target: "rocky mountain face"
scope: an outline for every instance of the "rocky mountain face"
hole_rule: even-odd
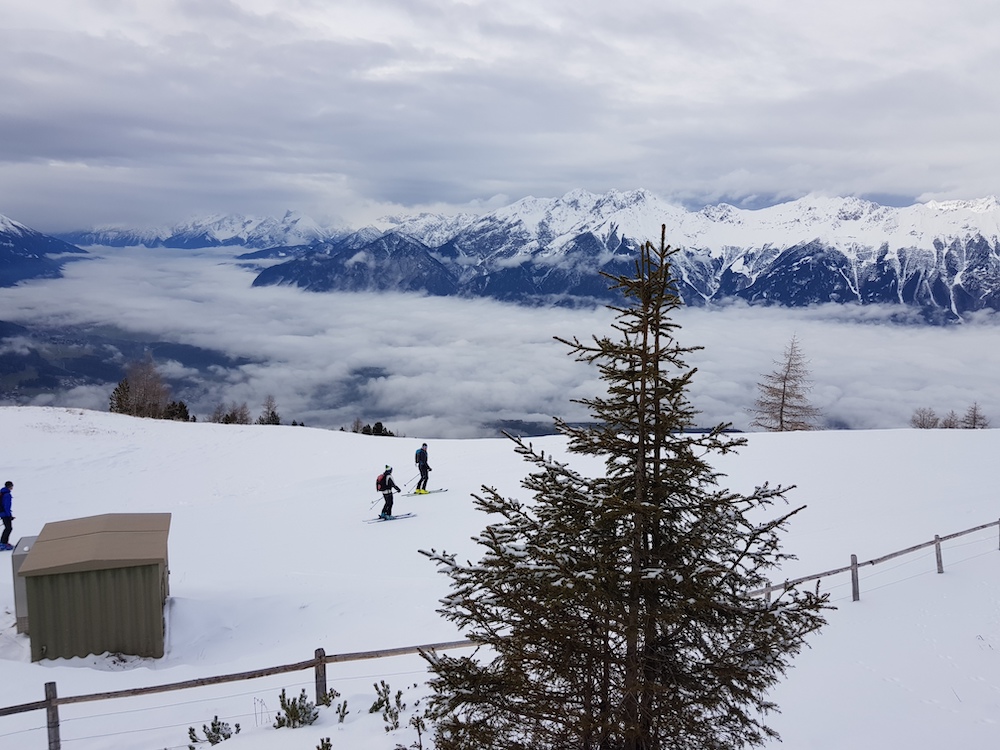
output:
[[[79,255],[86,255],[85,251],[58,239],[42,234],[4,216],[0,216],[0,286],[11,286],[23,280],[33,278],[54,278],[60,275],[62,266],[66,259],[52,256]]]
[[[853,198],[809,197],[765,209],[745,210],[722,204],[691,213],[642,190],[598,195],[576,190],[556,200],[526,199],[481,217],[393,219],[385,229],[370,228],[343,238],[302,247],[273,249],[270,256],[288,258],[261,271],[254,285],[289,284],[315,291],[400,290],[487,297],[530,304],[604,303],[612,298],[603,274],[627,273],[640,243],[658,239],[661,224],[666,226],[667,241],[679,251],[673,258],[681,296],[689,306],[735,299],[794,307],[820,303],[895,304],[919,308],[929,320],[956,319],[975,310],[1000,310],[1000,207],[997,198],[922,204],[896,209]]]

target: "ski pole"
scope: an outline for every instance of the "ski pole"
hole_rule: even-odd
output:
[[[418,472],[418,475],[416,475],[406,482],[404,483],[404,487],[408,486],[411,483],[416,479],[418,478],[419,474]]]

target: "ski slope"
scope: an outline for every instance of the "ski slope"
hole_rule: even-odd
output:
[[[42,700],[45,682],[56,682],[60,697],[118,690],[265,668],[311,659],[317,647],[338,654],[458,640],[462,636],[434,612],[448,582],[417,550],[433,548],[476,559],[479,553],[470,538],[486,524],[469,497],[486,483],[510,495],[523,495],[520,481],[528,469],[504,439],[430,440],[431,489],[448,487],[448,493],[396,498],[394,511],[418,514],[407,521],[365,525],[381,504],[373,479],[389,462],[398,484],[410,491],[417,477],[412,458],[423,437],[384,438],[298,427],[170,423],[76,409],[0,407],[1,480],[14,481],[14,540],[39,533],[45,522],[112,512],[170,512],[170,596],[167,609],[167,653],[159,660],[105,655],[31,663],[28,636],[16,634],[10,563],[0,557],[0,707]],[[1000,710],[1000,546],[996,527],[945,544],[943,576],[936,574],[932,549],[861,570],[861,602],[852,602],[847,575],[822,581],[838,608],[774,694],[782,712],[771,720],[789,749],[989,747],[995,744]],[[806,504],[786,536],[786,549],[800,557],[783,571],[791,578],[845,566],[853,552],[863,561],[999,518],[993,466],[1000,449],[1000,431],[888,430],[751,435],[741,453],[718,460],[725,486],[745,492],[762,482],[797,485],[788,495],[792,505]],[[150,696],[61,706],[61,745],[68,750],[186,748],[188,726],[200,728],[217,716],[242,730],[223,746],[228,750],[303,750],[330,736],[332,747],[388,750],[417,741],[406,721],[422,694],[425,667],[417,655],[328,665],[328,682],[348,704],[344,723],[328,708],[312,727],[272,729],[280,691],[312,694],[312,671]],[[44,711],[0,717],[0,747],[46,748]],[[367,713],[381,679],[408,704],[399,730],[387,733],[381,716]],[[559,455],[565,441],[556,435],[533,441]],[[569,458],[576,469],[594,474],[601,468],[593,459]]]

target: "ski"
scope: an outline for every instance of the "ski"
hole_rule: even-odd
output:
[[[405,514],[401,514],[393,515],[387,518],[383,518],[379,517],[372,519],[364,519],[363,522],[368,524],[402,519],[413,517],[417,516],[415,513],[407,513]]]
[[[448,491],[447,488],[441,489],[429,490],[425,493],[421,493],[413,492],[403,493],[403,496],[410,497],[415,496],[419,496],[423,494],[431,494],[444,492]]]

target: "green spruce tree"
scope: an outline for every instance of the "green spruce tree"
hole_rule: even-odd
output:
[[[131,414],[132,407],[129,383],[127,378],[123,378],[117,385],[111,395],[109,402],[109,409],[111,413]]]
[[[164,419],[178,421],[192,421],[188,407],[184,401],[170,401],[164,409],[161,416]]]
[[[763,721],[776,706],[766,698],[810,633],[824,625],[825,598],[790,588],[767,600],[747,593],[765,586],[768,574],[788,556],[780,550],[779,534],[797,510],[774,511],[787,489],[763,485],[747,496],[722,489],[707,457],[743,446],[720,425],[706,433],[689,432],[695,415],[686,395],[694,370],[687,367],[670,315],[680,304],[670,272],[671,251],[662,236],[659,248],[647,242],[636,262],[634,276],[609,277],[626,300],[615,311],[614,337],[566,341],[577,358],[598,367],[608,394],[584,401],[596,425],[578,428],[557,420],[571,453],[602,458],[604,473],[591,479],[516,438],[514,449],[535,467],[522,484],[535,498],[529,505],[486,487],[474,502],[491,520],[477,540],[484,553],[479,563],[462,562],[448,552],[424,551],[451,580],[451,592],[442,602],[441,614],[488,648],[469,657],[425,653],[433,674],[431,705],[437,750],[565,750],[711,750],[761,744],[776,734]]]

